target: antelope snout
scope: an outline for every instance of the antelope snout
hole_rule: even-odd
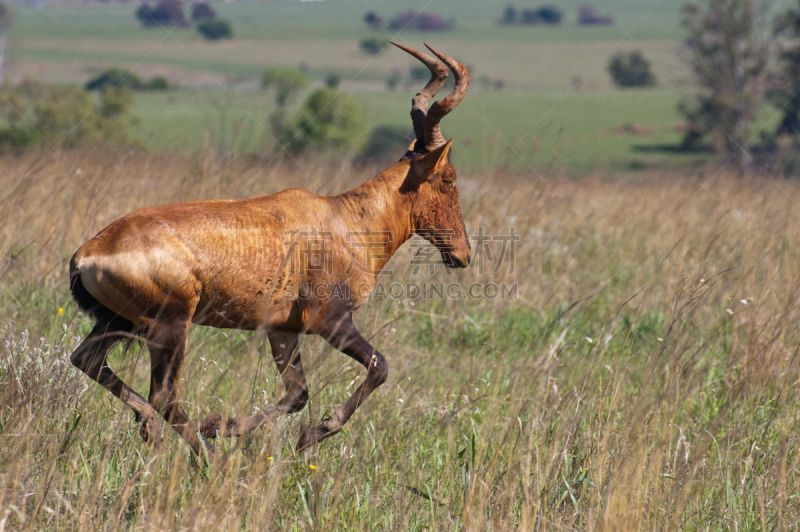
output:
[[[464,252],[454,250],[450,252],[444,254],[444,260],[448,267],[455,268],[465,268],[469,266],[471,255],[469,249]]]

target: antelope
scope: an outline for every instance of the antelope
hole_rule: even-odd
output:
[[[460,209],[455,170],[449,159],[453,139],[446,141],[440,130],[440,120],[457,106],[467,93],[471,75],[461,63],[425,45],[436,57],[393,43],[428,66],[432,79],[413,97],[411,115],[415,139],[399,162],[358,187],[335,196],[323,196],[301,189],[291,189],[263,197],[239,200],[205,200],[141,208],[111,223],[79,248],[70,261],[70,291],[79,308],[97,320],[92,330],[70,357],[73,364],[131,408],[140,424],[140,434],[148,445],[160,442],[161,417],[176,430],[196,454],[215,451],[208,439],[241,436],[280,416],[301,411],[308,402],[308,387],[297,347],[300,334],[315,334],[366,368],[366,379],[344,403],[317,426],[302,425],[297,446],[300,451],[340,431],[362,403],[388,378],[388,365],[383,355],[360,334],[353,322],[353,312],[366,303],[379,273],[399,247],[416,232],[436,246],[446,267],[466,268],[470,259],[470,245]],[[179,385],[186,354],[188,330],[194,324],[219,328],[264,331],[285,387],[285,395],[278,403],[244,417],[225,419],[211,414],[200,423],[192,423],[180,402]],[[108,352],[123,338],[143,340],[150,352],[150,387],[147,401],[123,381],[107,365]],[[319,246],[319,233],[329,261],[325,267],[292,259],[297,248]],[[446,98],[427,106],[444,85],[448,66],[455,76],[454,88]],[[347,298],[316,289],[320,286],[346,288]],[[386,235],[379,253],[370,253],[375,234]],[[287,252],[287,233],[295,238]]]

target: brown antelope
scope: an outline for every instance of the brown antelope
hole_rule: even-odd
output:
[[[460,209],[455,170],[449,160],[450,144],[441,134],[439,121],[466,96],[471,76],[462,64],[428,46],[441,61],[413,49],[396,45],[424,63],[433,74],[428,84],[413,98],[411,115],[416,139],[399,162],[355,189],[330,198],[297,188],[254,199],[198,201],[141,208],[115,221],[79,248],[70,261],[70,289],[79,307],[95,317],[98,323],[71,356],[72,363],[124,402],[142,422],[140,432],[146,443],[160,440],[160,415],[199,453],[208,438],[244,435],[277,416],[302,411],[308,400],[308,389],[297,347],[300,334],[316,334],[366,368],[366,379],[347,401],[317,426],[304,426],[299,437],[298,450],[318,442],[339,431],[369,395],[387,379],[388,367],[385,357],[362,337],[352,322],[352,314],[367,301],[378,274],[397,249],[416,232],[438,247],[446,266],[462,268],[468,266],[470,247]],[[247,417],[225,419],[211,414],[200,424],[192,424],[179,400],[179,383],[186,353],[187,334],[191,323],[213,327],[264,331],[287,392],[278,403]],[[108,351],[123,337],[144,339],[151,357],[151,381],[148,401],[126,385],[107,364]],[[326,235],[322,241],[327,260],[323,267],[291,258],[297,248],[319,249],[318,235]],[[448,66],[457,80],[451,94],[426,109],[445,81]],[[330,292],[317,290],[319,286],[345,288],[346,297],[333,297]],[[385,235],[379,253],[369,253],[376,234]],[[294,238],[287,252],[287,234]]]

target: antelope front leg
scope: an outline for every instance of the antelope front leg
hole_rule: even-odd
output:
[[[384,357],[361,336],[349,317],[344,322],[337,324],[333,331],[323,335],[329,344],[362,364],[367,370],[367,375],[365,380],[348,399],[344,404],[318,426],[307,426],[302,429],[297,447],[298,451],[317,443],[338,432],[373,391],[385,382],[388,376],[388,365]]]

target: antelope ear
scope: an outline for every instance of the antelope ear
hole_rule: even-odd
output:
[[[436,177],[443,166],[447,163],[449,151],[453,141],[452,137],[446,144],[427,154],[421,156],[413,160],[412,165],[412,169],[421,182],[426,181],[431,181]]]
[[[407,152],[413,152],[416,145],[416,139],[414,139],[409,146],[407,150]]]

